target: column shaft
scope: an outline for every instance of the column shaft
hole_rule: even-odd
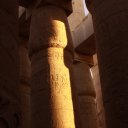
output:
[[[70,68],[69,68],[72,64],[72,45],[70,39],[70,34],[67,19],[67,17],[64,10],[60,8],[53,6],[42,6],[44,7],[37,8],[32,16],[30,34],[30,54],[31,58],[32,78],[32,91],[31,100],[32,106],[31,104],[32,116],[31,114],[32,120],[32,124],[31,128],[36,128],[36,127],[40,128],[44,127],[45,128],[75,128],[74,119],[72,96],[70,80]]]
[[[99,69],[97,64],[95,65],[92,67],[91,66],[91,70],[93,77],[93,81],[96,92],[96,99],[97,105],[98,119],[98,124],[99,128],[106,128],[105,120],[105,116],[103,104],[102,95],[101,86],[99,73]]]
[[[91,75],[90,73],[88,64],[79,62],[78,62],[74,64],[74,78],[75,82],[74,83],[77,90],[77,93],[79,101],[79,107],[81,123],[82,124],[81,128],[98,128],[97,112],[96,107],[95,96],[96,96],[94,88],[92,81]]]
[[[128,85],[127,87],[128,81],[128,72],[127,68],[128,62],[128,13],[128,1],[126,0],[106,0],[108,1],[95,0],[93,4],[93,8],[92,12],[95,31],[96,42],[98,57],[101,82],[103,97],[103,101],[105,109],[106,115],[106,123],[108,128],[127,128],[128,126],[128,117],[127,119],[128,111]]]
[[[0,0],[0,127],[3,128],[15,128],[19,127],[20,114],[19,105],[19,70],[18,63],[19,65],[18,54],[18,1],[16,0],[11,1],[11,2],[8,0]]]
[[[21,41],[20,46],[20,89],[21,105],[20,107],[22,111],[22,128],[30,128],[30,70],[31,72],[30,67],[30,61],[28,55],[28,50],[26,46],[28,41],[26,40],[28,39],[22,39],[24,38],[20,37]]]

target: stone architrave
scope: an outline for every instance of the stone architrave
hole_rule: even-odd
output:
[[[84,62],[77,62],[75,63],[74,64],[74,85],[77,90],[77,94],[79,101],[79,108],[81,123],[81,128],[98,128],[97,112],[95,99],[96,97],[96,95],[92,80],[88,64]]]
[[[103,102],[105,110],[107,128],[127,128],[128,126],[128,117],[127,119],[128,113],[128,85],[127,87],[128,81],[128,72],[127,68],[128,62],[128,1],[126,0],[109,0],[105,1],[97,0],[92,0],[92,6],[88,5],[91,11],[92,15],[95,33],[96,41],[97,52],[98,56],[99,68],[103,98]]]
[[[35,9],[32,15],[30,31],[30,42],[29,46],[30,50],[29,51],[31,62],[31,68],[32,72],[31,73],[32,77],[31,84],[31,112],[32,110],[31,119],[31,128],[37,128],[35,127],[42,128],[75,128],[74,114],[72,98],[72,94],[70,78],[70,68],[72,65],[72,44],[71,37],[67,20],[66,12],[61,8],[51,5],[45,5]]]
[[[0,0],[0,128],[18,128],[20,125],[20,116],[19,101],[20,103],[19,96],[19,69],[18,64],[19,66],[18,45],[18,1],[16,0],[11,1],[11,2],[8,0]]]
[[[20,93],[21,103],[20,107],[22,112],[21,114],[22,118],[22,128],[30,128],[30,73],[31,71],[30,66],[30,62],[28,54],[28,50],[27,46],[28,40],[26,38],[20,37],[20,41],[21,41],[20,45],[20,49],[18,50],[20,50],[19,55],[20,53]]]

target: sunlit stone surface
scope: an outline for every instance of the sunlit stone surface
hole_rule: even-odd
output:
[[[30,36],[30,54],[32,70],[32,89],[31,96],[32,124],[31,128],[36,128],[34,127],[43,128],[41,127],[50,128],[75,128],[74,119],[72,96],[70,80],[70,67],[72,63],[72,45],[70,39],[70,34],[67,19],[65,12],[61,9],[57,7],[51,6],[43,6],[45,7],[37,8],[35,11],[32,17],[31,23]]]

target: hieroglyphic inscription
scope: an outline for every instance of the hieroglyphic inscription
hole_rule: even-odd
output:
[[[51,74],[50,77],[50,79],[52,87],[53,88],[57,89],[58,93],[61,93],[62,90],[68,88],[70,86],[69,77],[65,74]]]

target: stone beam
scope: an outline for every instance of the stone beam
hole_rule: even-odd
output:
[[[75,48],[81,44],[81,43],[86,42],[84,43],[89,42],[88,39],[88,37],[90,41],[90,36],[93,35],[94,31],[93,29],[92,18],[91,14],[88,14],[88,16],[86,16],[84,20],[78,25],[74,31],[72,31],[72,35],[74,46]],[[93,43],[95,42],[90,42]]]
[[[97,60],[97,54],[91,55],[92,56],[87,55],[79,54],[75,52],[74,57],[74,61],[78,61],[85,62],[91,67],[97,64],[98,63]]]
[[[91,56],[95,54],[96,52],[96,48],[95,43],[94,34],[93,34],[85,40],[75,48],[75,51],[80,54],[88,56]]]

